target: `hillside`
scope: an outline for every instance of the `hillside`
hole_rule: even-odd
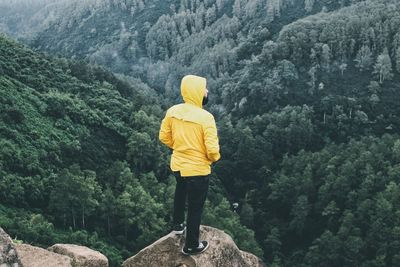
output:
[[[206,108],[216,116],[222,157],[215,167],[210,213],[206,212],[205,219],[214,222],[209,224],[226,230],[231,223],[217,217],[226,213],[236,219],[230,212],[228,203],[239,202],[240,223],[255,231],[258,244],[262,249],[268,266],[397,266],[400,239],[398,232],[399,188],[398,161],[400,118],[400,68],[400,4],[397,0],[333,1],[259,1],[255,0],[163,1],[131,1],[132,6],[124,6],[122,1],[109,1],[110,5],[102,5],[103,1],[72,2],[47,7],[47,13],[54,7],[56,12],[30,43],[34,49],[102,65],[116,72],[137,78],[154,88],[165,100],[161,107],[145,106],[146,115],[155,114],[150,127],[146,127],[147,115],[139,116],[132,127],[141,127],[131,144],[146,143],[137,150],[143,155],[140,160],[126,156],[135,173],[154,171],[158,181],[167,177],[165,150],[160,154],[146,135],[153,136],[159,126],[158,120],[169,105],[179,101],[179,81],[183,74],[194,73],[208,77],[211,102]],[[254,240],[238,231],[233,234],[239,246],[252,247]],[[166,201],[150,181],[144,187],[159,202]],[[35,16],[47,18],[42,9]]]
[[[11,233],[29,242],[45,245],[56,240],[71,240],[93,246],[102,246],[115,261],[122,261],[121,254],[114,246],[103,243],[106,233],[100,234],[101,244],[97,234],[78,231],[77,224],[82,229],[93,231],[94,227],[102,227],[102,223],[96,224],[99,208],[105,200],[102,190],[110,183],[106,170],[118,164],[129,170],[126,160],[129,149],[129,138],[134,130],[139,128],[132,125],[132,116],[152,102],[151,98],[147,99],[135,91],[139,89],[144,93],[147,88],[139,85],[131,85],[118,79],[112,74],[98,67],[91,67],[75,62],[48,58],[33,52],[25,47],[1,36],[0,41],[0,115],[0,140],[2,148],[0,152],[0,198],[2,205],[0,215],[0,224]],[[70,234],[54,230],[54,226],[65,229],[72,225]],[[116,246],[122,249],[126,244],[120,243]],[[114,223],[109,224],[109,229]]]
[[[35,15],[53,3],[62,1],[64,0],[26,0],[22,1],[18,0],[0,0],[0,32],[1,32],[14,37],[15,38],[20,38],[26,40],[30,40],[37,32],[42,30],[43,26],[46,22],[45,21],[36,19]]]
[[[36,34],[32,35],[30,44],[36,49],[67,57],[84,59],[90,62],[106,66],[115,72],[141,78],[145,82],[170,98],[175,99],[180,98],[173,89],[178,85],[177,80],[184,72],[194,71],[211,77],[211,82],[234,71],[239,67],[237,60],[250,59],[252,54],[260,53],[262,43],[273,38],[283,26],[305,16],[324,10],[335,10],[350,3],[348,0],[333,1],[327,0],[308,0],[304,2],[289,0],[270,1],[256,0],[236,0],[200,1],[196,0],[184,1],[173,0],[99,1],[95,0],[83,1],[70,0],[72,1],[57,1],[31,13],[31,24],[36,26],[33,30]],[[20,36],[17,31],[13,35]],[[262,29],[260,33],[257,29]]]
[[[169,151],[158,142],[158,129],[162,112],[160,104],[153,91],[141,83],[128,78],[122,80],[102,68],[71,61],[46,57],[0,35],[0,147],[0,225],[9,233],[27,242],[43,246],[53,243],[77,243],[97,249],[109,257],[111,266],[118,266],[124,258],[168,232],[171,214],[174,180],[168,169]],[[237,244],[260,255],[252,232],[240,224],[238,215],[229,211],[229,206],[220,187],[212,186],[211,198],[206,207],[207,222],[230,232],[234,239],[247,234],[247,239]],[[219,215],[221,209],[228,209],[224,222]]]

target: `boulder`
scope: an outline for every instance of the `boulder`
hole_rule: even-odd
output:
[[[265,266],[259,258],[252,254],[240,250],[229,235],[222,231],[208,226],[201,226],[201,240],[205,240],[209,242],[210,246],[206,251],[198,255],[188,256],[182,254],[181,250],[184,244],[184,236],[171,233],[163,237],[154,243],[143,249],[134,256],[124,261],[123,267],[161,266],[166,267],[211,267],[215,266],[222,267],[263,267]]]
[[[48,248],[48,250],[56,253],[68,256],[72,258],[72,265],[75,267],[109,267],[108,260],[104,255],[99,252],[86,247],[72,244],[56,244]]]
[[[241,251],[242,256],[245,260],[250,266],[259,267],[265,267],[265,264],[261,261],[262,260],[253,254],[243,251]]]
[[[41,267],[45,266],[58,267],[72,267],[72,260],[70,257],[55,253],[42,248],[36,247],[26,244],[17,244],[16,247],[19,256],[24,267]]]
[[[21,267],[23,266],[19,257],[17,250],[16,250],[11,238],[8,235],[0,226],[0,267]]]

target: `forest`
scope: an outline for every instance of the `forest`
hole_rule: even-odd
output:
[[[101,67],[88,66],[78,62],[52,58],[37,53],[3,36],[0,40],[1,135],[0,172],[0,223],[12,236],[34,244],[46,246],[59,242],[77,243],[97,249],[109,257],[111,266],[118,266],[123,260],[168,232],[170,227],[174,178],[168,169],[169,165],[168,158],[169,151],[158,142],[158,130],[163,110],[153,91],[141,82],[121,79]],[[231,210],[225,192],[216,180],[212,185],[204,216],[204,223],[225,229],[245,249],[261,254],[261,250],[254,239],[254,232],[241,224],[239,216]]]
[[[400,257],[400,93],[400,3],[395,0],[307,0],[303,1],[285,0],[137,0],[43,1],[25,0],[25,4],[0,0],[0,30],[6,34],[0,38],[0,225],[18,239],[43,246],[57,242],[74,242],[92,247],[106,254],[114,266],[168,232],[171,221],[172,197],[175,182],[169,170],[169,150],[158,141],[159,126],[167,108],[181,101],[179,87],[180,78],[189,72],[207,77],[211,103],[205,107],[215,116],[221,145],[221,160],[214,165],[211,186],[202,223],[222,229],[231,235],[240,248],[260,256],[268,266],[395,266]],[[240,204],[235,213],[231,206],[235,202]]]

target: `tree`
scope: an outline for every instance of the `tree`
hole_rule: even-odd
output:
[[[395,57],[396,63],[396,69],[399,74],[400,72],[400,46],[398,49],[397,47],[396,54],[396,59]]]
[[[309,250],[306,256],[306,262],[312,266],[340,266],[340,251],[341,243],[338,237],[334,235],[330,230],[326,230],[321,236],[314,241],[312,246],[310,246]]]
[[[9,204],[18,206],[25,203],[25,201],[23,198],[25,192],[22,179],[18,176],[17,175],[11,174],[4,175],[0,168],[0,174],[2,178],[0,180],[0,198],[2,202],[3,203],[7,203]]]
[[[157,156],[161,154],[158,149],[159,148],[154,146],[154,139],[151,138],[147,132],[143,132],[133,131],[133,132],[128,141],[128,146],[127,157],[129,161],[133,163],[135,170],[151,170],[152,166],[157,162]]]
[[[50,194],[50,209],[60,216],[61,216],[65,226],[68,213],[71,216],[73,228],[77,228],[76,219],[80,214],[82,221],[82,227],[85,228],[85,216],[94,211],[99,204],[97,198],[100,193],[101,195],[101,190],[96,180],[95,172],[87,170],[81,171],[79,165],[73,164],[67,169],[63,169],[58,175],[55,185]]]
[[[365,45],[363,45],[358,52],[355,60],[356,64],[357,67],[362,71],[369,69],[373,62],[372,56],[372,52],[370,50],[369,46]]]
[[[341,72],[342,77],[344,74],[344,70],[345,72],[348,66],[346,63],[341,63],[343,64],[340,64],[339,68]]]
[[[129,238],[128,237],[128,231],[130,227],[134,224],[135,220],[136,211],[134,209],[135,205],[132,194],[133,189],[131,185],[127,185],[125,191],[120,194],[116,200],[116,213],[123,228],[125,239]]]
[[[240,19],[242,16],[242,0],[235,0],[235,1],[233,5],[233,12],[236,17]]]
[[[323,44],[322,48],[321,61],[321,66],[329,72],[331,59],[332,55],[331,54],[331,50],[328,44]]]
[[[388,80],[392,79],[393,75],[392,70],[392,65],[390,57],[387,48],[385,48],[382,54],[379,55],[377,59],[376,63],[374,67],[374,74],[375,74],[379,77],[379,81],[381,84],[386,80]]]
[[[197,12],[195,14],[194,25],[197,32],[200,32],[204,27],[204,16],[206,12],[205,9],[204,4],[202,1],[200,5],[197,9]]]
[[[250,204],[246,202],[242,205],[240,212],[240,217],[242,224],[251,229],[254,227],[254,210]]]
[[[214,5],[206,11],[205,19],[206,25],[206,26],[210,26],[216,19],[217,18],[216,9],[215,5]]]
[[[289,227],[293,229],[298,233],[302,232],[306,222],[307,217],[309,213],[310,207],[309,202],[307,196],[303,195],[302,195],[300,196],[299,196],[297,201],[295,205],[294,205],[292,209],[291,214],[293,218],[291,222],[290,223]]]
[[[283,1],[281,0],[272,0],[267,2],[267,13],[268,19],[269,21],[273,21],[275,17],[280,17],[281,13],[281,9]]]
[[[100,209],[102,211],[102,215],[105,220],[106,220],[107,224],[107,232],[109,236],[111,236],[112,226],[113,226],[112,221],[116,214],[116,205],[117,207],[116,199],[110,187],[108,185],[105,190],[103,192],[101,196]]]
[[[216,6],[218,10],[219,11],[220,11],[224,8],[225,0],[216,0]]]
[[[312,94],[314,93],[315,88],[315,84],[317,80],[317,72],[319,67],[318,65],[316,66],[311,67],[309,71],[308,70],[308,74],[310,77],[310,82],[309,80],[308,84],[310,87],[309,93]]]
[[[148,242],[152,241],[158,237],[162,232],[165,225],[163,218],[165,215],[162,204],[157,203],[142,187],[137,179],[134,180],[132,185],[127,185],[123,193],[116,199],[117,207],[117,214],[124,231],[124,235],[127,240],[129,230],[134,231],[134,239],[136,239],[138,248],[142,247],[148,244]],[[133,230],[137,229],[137,231]]]
[[[254,232],[241,224],[239,216],[235,212],[231,211],[229,203],[226,198],[222,198],[219,204],[213,205],[207,200],[205,204],[205,208],[202,221],[206,224],[211,225],[223,230],[232,236],[232,237],[240,249],[251,252],[260,257],[262,257],[263,253],[257,243],[255,239]]]
[[[279,78],[281,78],[284,85],[287,86],[291,84],[295,81],[299,79],[298,74],[296,67],[293,63],[288,60],[283,60],[278,62],[276,70],[275,70]]]
[[[314,4],[315,0],[305,0],[304,2],[305,6],[306,7],[304,7],[307,12],[310,13],[312,11]]]
[[[82,176],[81,185],[78,192],[79,192],[78,197],[80,203],[82,223],[82,227],[84,228],[86,227],[85,220],[85,216],[90,214],[99,206],[98,197],[101,193],[101,189],[97,182],[96,177],[96,172],[88,170],[84,170]]]
[[[277,227],[273,227],[270,231],[267,237],[264,242],[271,252],[271,257],[275,257],[280,256],[281,253],[280,252],[282,246],[281,235],[279,230]]]

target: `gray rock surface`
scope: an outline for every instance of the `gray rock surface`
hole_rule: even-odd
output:
[[[123,267],[141,267],[145,266],[180,267],[265,267],[262,261],[254,255],[240,250],[229,235],[222,231],[208,226],[202,226],[200,235],[202,240],[206,240],[210,243],[210,247],[203,253],[192,256],[185,256],[180,252],[184,244],[184,239],[183,235],[177,235],[170,233],[149,246],[143,249],[136,255],[123,262]]]
[[[19,258],[18,253],[16,250],[11,238],[9,236],[0,226],[0,267],[23,267],[23,266]]]
[[[36,247],[26,244],[17,244],[16,247],[19,256],[24,267],[42,267],[46,266],[57,267],[73,267],[72,263],[72,259],[70,257],[55,253],[42,248]]]
[[[57,253],[68,256],[72,258],[72,265],[75,267],[109,267],[108,260],[104,255],[99,252],[86,247],[72,244],[56,244],[48,248],[48,250]]]
[[[242,256],[245,260],[250,266],[259,267],[265,267],[265,264],[261,261],[262,260],[253,254],[243,251],[241,251]]]

